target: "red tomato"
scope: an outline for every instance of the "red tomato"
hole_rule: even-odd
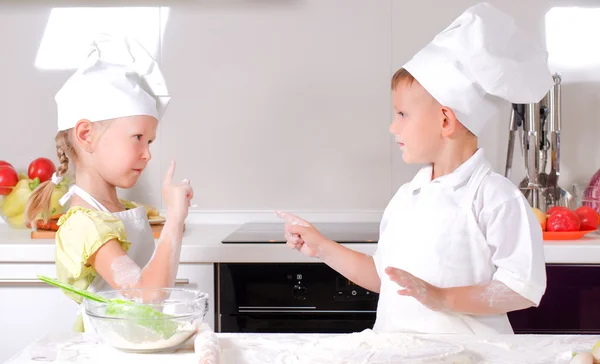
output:
[[[580,231],[580,221],[579,217],[576,212],[568,209],[563,210],[555,212],[548,217],[547,224],[547,230],[556,232],[575,231]]]
[[[56,171],[56,167],[52,161],[46,158],[38,158],[31,162],[28,169],[28,177],[31,179],[38,177],[40,181],[40,183],[49,180],[54,172]]]
[[[5,161],[1,160],[0,161],[0,166],[8,166],[14,169],[14,166],[13,166],[9,163]]]
[[[566,207],[560,206],[553,206],[548,210],[546,214],[549,215],[551,215],[556,212],[563,211],[569,211],[571,210]]]
[[[588,206],[581,206],[575,211],[578,215],[580,219],[581,224],[580,229],[585,231],[598,229],[598,213],[592,208]]]
[[[0,165],[0,187],[0,195],[5,195],[9,194],[13,189],[7,187],[13,187],[17,184],[18,180],[18,176],[16,171],[12,167],[5,165]]]

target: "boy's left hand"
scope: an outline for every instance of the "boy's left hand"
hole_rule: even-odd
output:
[[[394,282],[405,289],[398,290],[398,295],[410,296],[416,299],[425,306],[434,311],[442,311],[446,309],[446,301],[444,293],[442,289],[434,286],[418,278],[403,270],[392,267],[386,267],[385,272],[393,282]]]

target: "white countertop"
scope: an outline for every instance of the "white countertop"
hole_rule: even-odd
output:
[[[468,364],[474,363],[531,364],[568,364],[573,351],[590,351],[600,337],[584,335],[553,336],[537,335],[497,335],[484,337],[472,335],[423,335],[413,336],[403,335],[409,338],[417,337],[433,345],[455,348],[461,353],[453,357],[453,363]],[[53,333],[45,336],[33,343],[9,360],[6,364],[30,364],[44,362],[85,364],[96,363],[125,363],[134,364],[171,363],[176,364],[199,363],[193,351],[193,345],[173,353],[151,354],[139,354],[125,353],[104,345],[92,337],[74,333]],[[306,353],[305,349],[317,344],[317,338],[332,336],[320,334],[217,334],[221,351],[221,364],[231,364],[306,363],[297,357]]]
[[[242,223],[188,223],[184,234],[181,258],[182,263],[251,262],[318,262],[318,260],[306,257],[282,244],[277,243],[269,244],[222,244],[222,240],[242,225]],[[55,258],[54,239],[30,239],[30,230],[21,230],[13,229],[5,224],[0,224],[0,263],[53,263]],[[544,241],[546,263],[596,264],[600,264],[600,234],[590,234],[582,239],[573,241]],[[345,245],[350,248],[367,254],[373,254],[377,244],[371,243]]]

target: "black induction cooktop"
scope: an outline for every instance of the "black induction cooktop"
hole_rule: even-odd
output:
[[[379,223],[368,223],[363,222],[359,223],[314,223],[313,225],[327,238],[342,244],[359,243],[377,243],[379,238]],[[231,234],[222,241],[223,244],[255,244],[266,243],[270,244],[277,243],[285,243],[284,230],[284,223],[260,222],[254,222],[245,224]]]

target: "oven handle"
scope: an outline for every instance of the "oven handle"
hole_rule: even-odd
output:
[[[0,286],[47,286],[47,283],[34,278],[0,278]],[[175,282],[176,285],[186,285],[190,283],[189,279],[176,279]]]
[[[240,310],[247,309],[252,309],[250,310],[257,309],[307,309],[316,309],[316,307],[314,306],[238,306],[239,311]]]

